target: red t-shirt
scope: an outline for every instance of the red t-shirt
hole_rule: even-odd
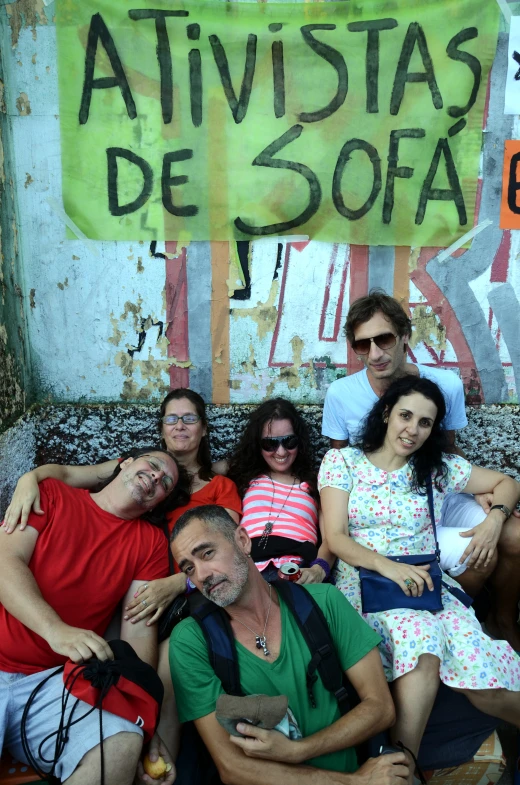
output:
[[[187,504],[172,511],[168,516],[168,527],[171,534],[176,522],[183,513],[198,506],[205,505],[215,504],[234,511],[241,515],[242,511],[242,503],[235,483],[227,477],[220,475],[215,475],[210,482],[191,495],[190,500]]]
[[[56,480],[48,479],[40,483],[41,506],[46,514],[41,516],[31,513],[28,524],[40,532],[29,564],[43,597],[66,624],[103,634],[133,580],[149,581],[168,576],[167,542],[163,531],[140,519],[125,520],[103,510],[94,502],[88,491],[71,488]],[[0,605],[0,670],[30,674],[61,664],[68,659],[53,652],[44,639],[27,628]]]

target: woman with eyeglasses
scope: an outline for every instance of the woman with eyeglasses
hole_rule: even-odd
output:
[[[263,403],[253,411],[230,460],[229,476],[234,480],[243,499],[243,515],[241,523],[247,530],[252,542],[251,556],[266,579],[275,580],[279,567],[288,562],[297,563],[302,571],[298,583],[318,583],[328,578],[334,558],[320,537],[319,520],[319,500],[309,436],[306,424],[292,403],[282,398],[276,398]]]

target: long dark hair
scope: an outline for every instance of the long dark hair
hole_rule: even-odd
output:
[[[161,503],[157,505],[151,510],[145,512],[138,517],[156,526],[163,528],[167,522],[167,514],[176,508],[187,505],[190,499],[190,490],[191,480],[185,468],[180,464],[172,453],[165,449],[154,446],[134,449],[122,455],[118,464],[111,475],[100,483],[96,490],[100,491],[112,482],[118,475],[121,471],[121,463],[129,457],[136,459],[144,455],[148,455],[152,453],[161,453],[170,457],[175,463],[178,470],[179,478],[177,483],[172,491]]]
[[[166,445],[162,435],[163,429],[162,417],[165,416],[167,404],[172,400],[188,399],[195,407],[197,413],[206,429],[206,434],[202,437],[197,454],[196,459],[200,467],[198,474],[201,480],[208,481],[212,479],[214,475],[211,458],[209,434],[210,431],[206,415],[205,403],[202,397],[194,391],[188,388],[178,388],[171,391],[162,401],[159,414],[158,427],[161,438],[161,446],[166,450]]]
[[[441,424],[446,414],[445,399],[440,389],[433,381],[413,375],[405,375],[394,381],[365,418],[356,447],[367,453],[375,452],[383,446],[388,427],[387,423],[388,417],[400,398],[417,392],[433,402],[437,409],[437,413],[430,435],[420,448],[410,456],[409,462],[412,472],[412,491],[426,494],[427,478],[432,478],[437,489],[442,492],[442,483],[446,478],[449,469],[443,459],[443,453],[449,452],[448,440]]]
[[[264,425],[274,420],[280,420],[287,419],[291,422],[294,432],[299,438],[298,450],[296,458],[291,468],[291,473],[299,478],[300,482],[306,482],[309,486],[311,494],[317,501],[318,497],[315,473],[313,469],[314,461],[307,425],[292,403],[284,398],[279,397],[264,402],[251,413],[241,437],[230,458],[230,465],[229,476],[236,484],[239,492],[242,497],[253,479],[262,474],[268,472],[269,468],[262,457],[260,443]]]

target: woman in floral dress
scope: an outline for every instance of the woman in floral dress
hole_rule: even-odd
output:
[[[386,556],[436,552],[426,492],[426,479],[431,477],[437,521],[445,493],[465,491],[469,493],[494,492],[493,504],[507,509],[492,509],[482,525],[473,555],[479,564],[488,563],[495,551],[502,526],[520,497],[520,485],[501,473],[473,466],[461,457],[444,453],[444,436],[440,425],[446,412],[442,393],[432,381],[414,376],[404,376],[393,383],[368,415],[359,446],[329,451],[322,462],[319,476],[325,535],[331,551],[337,555],[336,585],[382,639],[379,647],[387,679],[391,682],[398,720],[391,733],[416,755],[441,680],[452,689],[462,692],[480,710],[520,726],[520,658],[506,642],[493,640],[483,633],[473,611],[442,587],[443,610],[433,613],[402,608],[378,613],[362,613],[358,567],[374,570],[399,585],[405,595],[420,596],[432,586],[427,568],[390,561]],[[443,573],[445,583],[461,589],[455,581]]]

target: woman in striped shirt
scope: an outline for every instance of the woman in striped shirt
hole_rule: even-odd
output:
[[[319,523],[319,499],[307,426],[292,403],[282,398],[276,398],[263,403],[251,413],[248,422],[230,461],[230,475],[243,498],[243,514],[241,525],[245,527],[252,541],[252,557],[267,581],[276,579],[279,567],[286,562],[299,564],[302,573],[298,583],[322,582],[328,578],[334,558],[322,540]]]

